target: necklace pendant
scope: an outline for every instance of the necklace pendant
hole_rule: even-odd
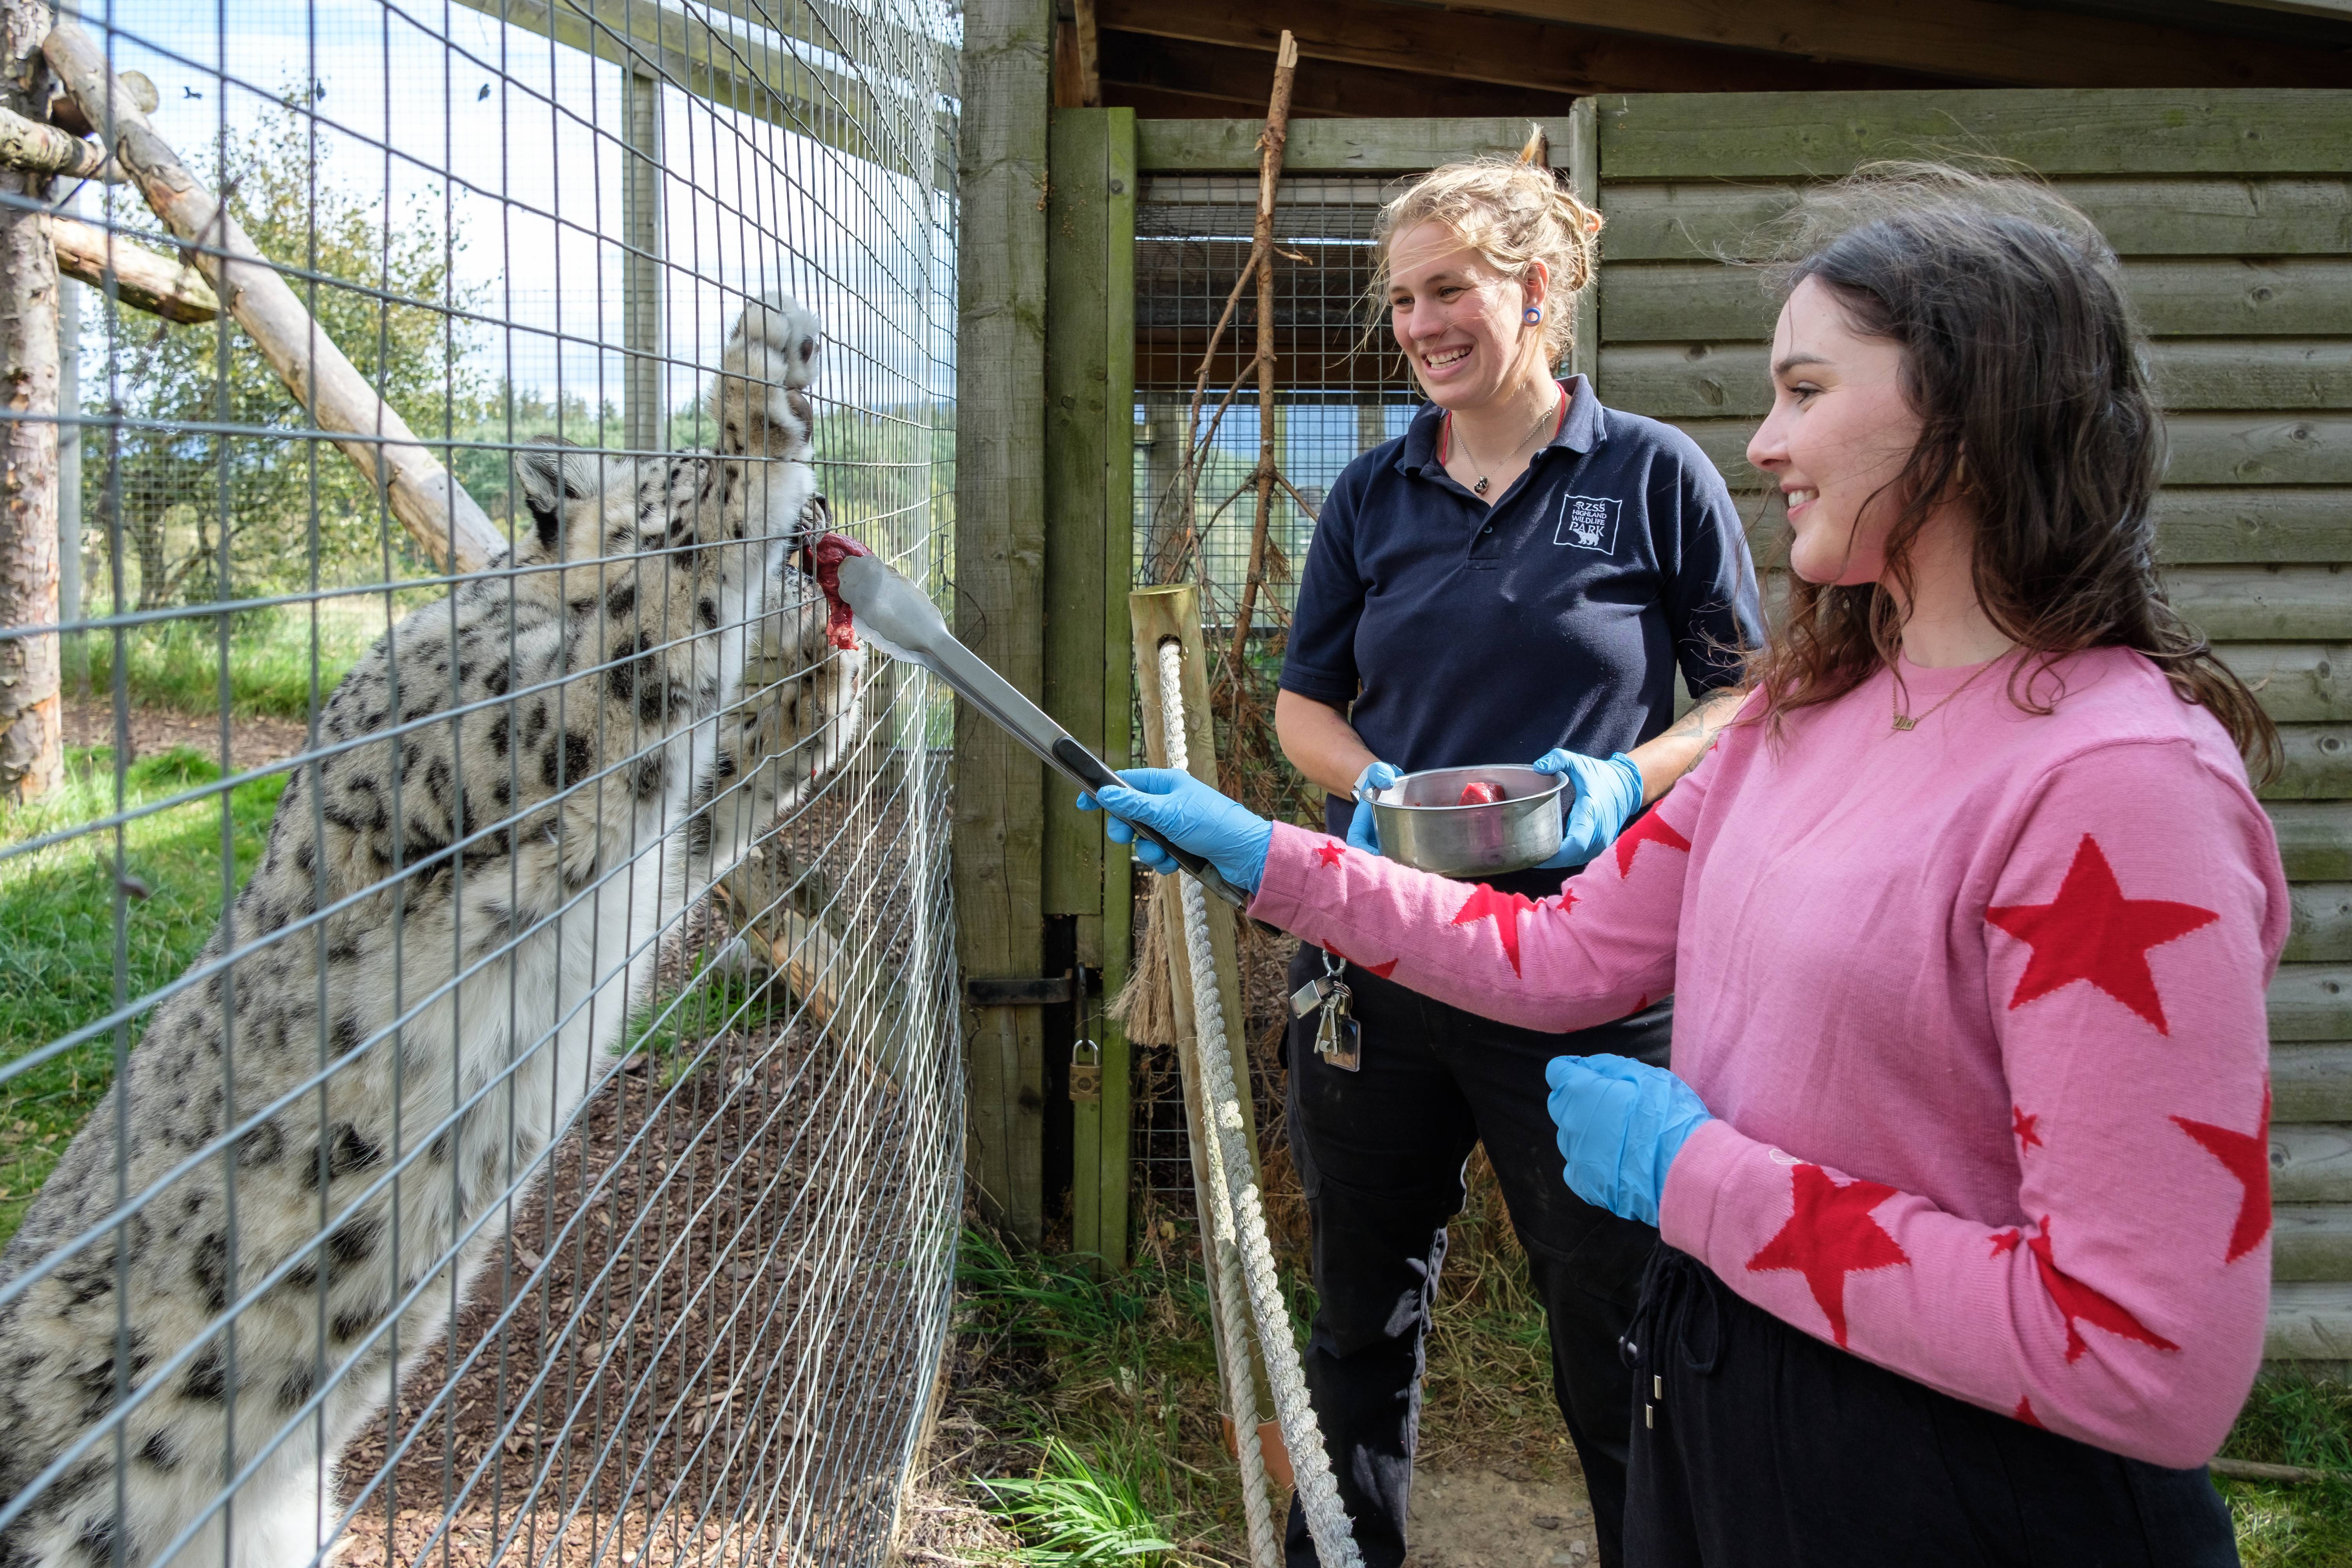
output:
[[[1473,488],[1474,494],[1482,497],[1487,492],[1490,485],[1490,477],[1481,477]]]
[[[1909,715],[1897,713],[1893,716],[1893,731],[1908,731],[1916,729],[1916,720]]]

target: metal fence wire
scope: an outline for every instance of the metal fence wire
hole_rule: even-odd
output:
[[[869,1563],[883,1559],[948,1324],[963,1132],[947,869],[946,695],[906,667],[833,644],[806,549],[830,527],[941,592],[951,550],[957,14],[948,0],[114,0],[75,32],[118,76],[58,68],[54,124],[124,128],[142,107],[154,132],[90,177],[0,181],[0,226],[47,226],[65,270],[57,408],[15,404],[9,439],[57,441],[60,610],[0,627],[20,669],[61,668],[61,703],[23,702],[11,744],[62,731],[0,818],[0,1564],[104,1564]],[[160,154],[236,218],[182,232],[152,175]],[[286,310],[219,276],[240,258],[285,282]],[[499,553],[452,551],[470,518]]]
[[[1204,632],[1215,647],[1229,640],[1248,571],[1261,427],[1254,376],[1217,422],[1191,498],[1192,552],[1174,561],[1168,542],[1182,534],[1187,516],[1180,471],[1188,449],[1194,386],[1215,324],[1250,250],[1258,188],[1255,175],[1148,175],[1139,187],[1136,224],[1136,425],[1134,474],[1135,555],[1139,584],[1167,574],[1201,584]],[[1258,602],[1250,641],[1252,663],[1277,664],[1321,500],[1350,460],[1404,431],[1420,399],[1385,326],[1366,303],[1372,268],[1371,238],[1381,205],[1401,187],[1381,177],[1290,176],[1279,184],[1276,210],[1276,465],[1291,489],[1276,490],[1268,529],[1273,570]],[[1186,1214],[1194,1203],[1191,1157],[1174,1048],[1137,1048],[1131,1158],[1143,1203]],[[1256,348],[1254,289],[1211,360],[1198,427],[1207,432],[1219,400],[1250,365]],[[1261,1126],[1279,1109],[1264,1106]],[[1265,1032],[1253,1016],[1252,1041]]]

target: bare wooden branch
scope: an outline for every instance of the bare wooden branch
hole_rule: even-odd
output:
[[[1275,298],[1273,256],[1273,216],[1284,158],[1298,50],[1294,36],[1286,28],[1281,36],[1265,128],[1259,140],[1260,184],[1252,246],[1258,287],[1257,353],[1261,449],[1255,479],[1257,492],[1247,570],[1234,624],[1230,657],[1234,679],[1241,680],[1256,597],[1264,576],[1277,463],[1277,440],[1275,397]]]
[[[444,570],[482,571],[505,546],[488,517],[324,332],[222,202],[197,182],[139,110],[128,89],[111,82],[103,52],[78,25],[60,21],[41,48],[86,117],[105,126],[118,158],[167,227],[191,247],[196,265],[293,395],[352,461],[383,488],[391,509],[421,548]]]
[[[56,215],[50,221],[58,272],[111,294],[121,303],[183,324],[215,321],[220,313],[218,300],[200,272],[182,260],[123,242],[109,232],[75,219]]]
[[[57,88],[47,105],[49,122],[77,137],[96,135],[96,127],[89,122],[70,95]],[[159,106],[160,95],[152,79],[139,70],[117,72],[116,80],[121,89],[127,90],[132,102],[143,114],[153,114]]]
[[[107,157],[101,147],[57,126],[37,121],[0,106],[0,165],[26,173],[121,183],[124,177],[119,166]]]

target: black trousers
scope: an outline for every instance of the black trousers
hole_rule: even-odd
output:
[[[1361,1070],[1339,1071],[1315,1055],[1313,1020],[1293,1026],[1286,1042],[1288,1132],[1311,1218],[1313,1278],[1319,1300],[1304,1359],[1305,1378],[1367,1568],[1395,1568],[1404,1556],[1406,1515],[1419,1415],[1423,1351],[1450,1221],[1464,1206],[1465,1160],[1484,1142],[1548,1315],[1555,1395],[1583,1466],[1594,1512],[1601,1565],[1618,1563],[1631,1418],[1631,1376],[1618,1352],[1657,1232],[1584,1203],[1567,1188],[1546,1100],[1545,1064],[1555,1056],[1607,1051],[1664,1063],[1672,1016],[1666,1004],[1605,1027],[1564,1036],[1510,1027],[1429,999],[1349,964],[1345,972],[1360,1026]],[[1289,1568],[1318,1563],[1302,1513],[1294,1501],[1286,1542]],[[1290,972],[1293,987],[1323,972],[1323,953],[1304,945]]]
[[[1739,1298],[1695,1258],[1662,1245],[1650,1265],[1625,1352],[1639,1381],[1625,1531],[1625,1560],[1635,1568],[1816,1568],[2010,1564],[2055,1568],[2214,1568],[2239,1563],[2229,1512],[2204,1468],[2176,1471],[2120,1457],[1944,1394],[1814,1339]]]

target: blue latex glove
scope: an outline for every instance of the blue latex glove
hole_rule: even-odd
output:
[[[1568,816],[1559,850],[1539,864],[1546,868],[1579,867],[1592,859],[1612,843],[1643,803],[1643,785],[1637,765],[1622,752],[1602,759],[1555,748],[1531,764],[1538,773],[1569,774],[1575,798]]]
[[[1150,869],[1167,875],[1179,868],[1155,844],[1137,838],[1129,822],[1153,828],[1171,842],[1207,859],[1233,887],[1254,893],[1260,885],[1272,837],[1271,824],[1181,770],[1145,768],[1122,771],[1126,787],[1105,787],[1098,801],[1092,794],[1081,794],[1076,803],[1081,810],[1106,810],[1106,833],[1115,842],[1134,845],[1135,858]]]
[[[1655,1226],[1670,1164],[1694,1131],[1712,1118],[1695,1092],[1670,1072],[1621,1057],[1605,1055],[1554,1058],[1547,1066],[1549,1111],[1559,1129],[1557,1143],[1566,1162],[1564,1181],[1580,1196],[1617,1215]]]
[[[1357,804],[1346,837],[1348,845],[1374,856],[1382,854],[1371,805],[1368,797],[1370,792],[1392,786],[1401,775],[1400,771],[1389,763],[1376,761],[1368,764],[1359,776],[1352,791]]]

